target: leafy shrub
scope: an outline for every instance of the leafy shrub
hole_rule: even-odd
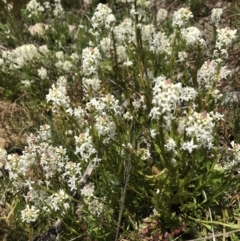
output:
[[[8,153],[2,148],[0,157],[2,172],[1,183],[3,191],[2,202],[7,211],[7,215],[2,218],[7,226],[22,232],[24,237],[30,239],[52,226],[57,219],[66,229],[59,235],[60,240],[75,240],[82,238],[89,240],[117,240],[120,236],[135,240],[145,236],[155,237],[161,240],[169,240],[181,234],[183,240],[200,237],[202,232],[217,232],[240,228],[235,222],[230,197],[238,187],[238,176],[233,172],[238,169],[240,154],[240,146],[234,142],[230,143],[232,148],[220,145],[218,127],[225,117],[218,111],[224,100],[218,85],[230,78],[232,73],[225,64],[228,58],[228,51],[236,37],[236,31],[228,28],[218,28],[221,10],[213,10],[212,15],[215,39],[213,46],[207,46],[200,30],[189,24],[194,15],[188,8],[182,8],[174,12],[171,19],[163,8],[152,19],[149,1],[118,1],[130,10],[127,16],[115,16],[108,5],[98,4],[92,16],[85,13],[75,25],[75,32],[69,31],[69,25],[76,21],[75,17],[64,11],[59,0],[52,3],[37,4],[32,0],[22,12],[26,30],[32,25],[40,23],[40,33],[29,37],[30,43],[2,51],[1,56],[1,74],[3,78],[4,87],[13,93],[10,97],[14,99],[18,95],[26,94],[25,103],[41,104],[48,112],[49,121],[40,127],[37,133],[29,135],[26,146],[21,155]],[[205,60],[206,50],[211,51],[211,59]]]

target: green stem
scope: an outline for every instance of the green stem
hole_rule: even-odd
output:
[[[160,140],[159,141],[159,146],[161,151],[160,156],[160,157],[162,160],[164,164],[164,168],[166,168],[167,167],[168,169],[168,165],[167,164],[165,158],[166,160],[165,156],[165,152],[164,148],[165,142],[164,136],[163,125],[163,116],[160,117],[162,118],[160,118],[158,126],[160,128],[158,128]]]
[[[169,72],[169,77],[172,81],[173,80],[174,72],[175,56],[175,49],[177,41],[177,40],[179,37],[179,30],[176,30],[175,34],[173,39],[172,48],[170,59]]]
[[[118,63],[118,59],[117,52],[116,43],[114,35],[114,33],[115,32],[111,31],[111,37],[113,42],[114,56],[113,63],[114,61],[114,66],[113,66],[115,77],[115,81],[118,83],[120,83],[121,78],[120,76],[120,72]],[[126,89],[128,88],[123,88]]]

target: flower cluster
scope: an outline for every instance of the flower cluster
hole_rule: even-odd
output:
[[[171,39],[171,37],[169,37],[163,32],[159,31],[153,35],[152,41],[149,42],[149,50],[154,53],[157,54],[167,54],[169,56],[171,53],[172,49],[171,45],[171,41],[169,41],[169,38]]]
[[[54,5],[53,15],[56,17],[62,17],[64,14],[64,10],[61,4],[61,0],[54,0],[55,4]]]
[[[214,8],[213,10],[212,8],[211,16],[211,20],[213,24],[217,27],[218,27],[220,19],[221,19],[221,16],[223,12],[223,9],[221,8]]]
[[[137,6],[144,7],[149,7],[151,5],[151,1],[149,0],[141,1],[143,0],[137,0],[136,3]],[[132,0],[117,0],[118,2],[127,3],[133,3],[136,1]]]
[[[111,117],[105,113],[104,112],[101,116],[97,116],[95,119],[96,121],[95,126],[98,132],[99,137],[100,136],[104,136],[105,137],[103,141],[104,142],[109,142],[109,140],[114,138],[116,130],[115,124],[114,123]]]
[[[62,51],[57,51],[55,55],[57,59],[57,63],[56,61],[55,66],[58,70],[58,72],[65,74],[68,74],[72,72],[74,67],[78,61],[79,60],[79,56],[75,53],[72,53],[70,56],[70,58],[63,53]]]
[[[152,89],[152,93],[153,95],[152,102],[153,106],[150,112],[149,117],[156,120],[160,118],[160,116],[163,116],[163,118],[166,123],[165,128],[170,129],[171,129],[171,122],[175,119],[174,114],[176,112],[177,108],[180,108],[180,103],[185,101],[186,102],[192,101],[196,99],[197,93],[195,89],[191,87],[182,87],[181,83],[179,83],[173,84],[171,80],[166,78],[165,76],[161,76],[156,78],[153,80],[154,85]]]
[[[185,28],[181,29],[181,34],[183,39],[185,40],[187,45],[191,46],[198,45],[204,45],[202,46],[206,45],[205,41],[201,38],[201,32],[198,28],[194,27],[187,27],[189,28]]]
[[[90,161],[94,154],[98,153],[97,152],[93,145],[92,138],[89,132],[89,129],[88,129],[83,133],[82,133],[78,136],[73,137],[75,138],[75,141],[76,149],[75,153],[80,155],[82,160],[86,161],[86,162],[90,163]]]
[[[155,85],[154,86],[152,90],[153,92],[153,98],[152,103],[154,107],[152,109],[149,115],[152,119],[157,119],[163,114],[167,112],[170,113],[173,111],[175,111],[179,103],[180,94],[181,90],[181,83],[173,84],[171,80],[166,78],[165,76],[156,77],[153,81]]]
[[[23,222],[27,222],[28,223],[36,221],[39,215],[40,210],[38,210],[35,206],[31,206],[31,208],[28,204],[25,209],[21,211],[21,217],[23,221]]]
[[[78,182],[82,176],[82,171],[81,173],[82,168],[80,164],[81,163],[75,163],[71,161],[67,162],[67,163],[65,167],[65,171],[63,175],[63,176],[67,178],[68,182],[68,186],[69,186],[71,191],[76,190],[77,190],[77,186]]]
[[[26,6],[26,9],[29,13],[28,17],[31,18],[33,16],[37,16],[39,13],[44,12],[44,8],[40,3],[35,0],[31,0],[31,2],[30,0]]]
[[[172,38],[172,36],[167,36],[165,33],[158,30],[157,30],[153,24],[149,24],[147,25],[143,25],[141,28],[142,39],[145,43],[150,52],[152,52],[156,54],[165,54],[170,55],[171,53],[171,41],[168,40]],[[131,38],[135,39],[135,35]]]
[[[101,51],[102,51],[103,55],[107,57],[108,58],[112,57],[111,56],[111,52],[112,54],[113,48],[112,41],[110,37],[103,37],[105,38],[101,39],[99,46]]]
[[[99,62],[101,59],[101,55],[99,50],[97,47],[93,48],[92,47],[88,47],[84,49],[83,48],[82,57],[82,71],[84,75],[84,76],[97,75],[98,65],[99,67]]]
[[[183,101],[192,101],[196,99],[194,98],[196,98],[198,94],[196,90],[194,88],[190,87],[183,87],[181,91],[181,93],[180,100]]]
[[[84,90],[88,93],[92,93],[90,92],[96,93],[100,90],[101,86],[101,80],[100,80],[96,77],[92,77],[94,78],[83,78],[83,82]]]
[[[171,138],[168,138],[168,139],[165,145],[164,146],[167,152],[174,151],[172,152],[176,153],[176,149],[175,151],[176,146],[177,146],[175,141]]]
[[[168,14],[167,10],[162,8],[160,8],[157,13],[156,19],[157,23],[161,23],[162,22],[167,18]]]
[[[99,3],[101,4],[98,4],[93,16],[91,20],[92,21],[92,25],[94,29],[97,29],[104,26],[104,28],[108,28],[107,29],[111,28],[111,26],[113,26],[116,20],[113,14],[112,15],[112,11],[107,5],[103,4]]]
[[[95,185],[92,183],[88,183],[83,187],[81,191],[81,196],[82,194],[84,202],[88,207],[88,211],[93,215],[99,216],[102,213],[103,209],[103,205],[99,199],[95,196],[94,197]]]
[[[28,139],[28,145],[24,150],[22,155],[12,154],[7,155],[6,151],[2,149],[0,159],[1,167],[7,170],[13,186],[15,186],[15,192],[21,190],[25,190],[27,194],[25,197],[27,203],[31,202],[34,205],[27,204],[25,209],[21,211],[21,215],[22,221],[28,223],[36,221],[41,211],[42,212],[60,211],[62,215],[67,211],[70,206],[70,200],[66,191],[62,189],[55,192],[51,195],[46,191],[50,188],[54,186],[56,181],[64,182],[71,192],[76,191],[78,187],[79,182],[82,177],[82,170],[81,163],[70,162],[65,150],[62,146],[56,147],[50,145],[51,139],[51,133],[50,126],[46,125],[41,127],[37,136],[31,134]],[[85,135],[81,135],[76,139],[77,153],[79,152],[84,160],[87,160],[86,156],[89,157],[96,152],[91,143],[91,137],[87,131]],[[101,203],[93,195],[94,185],[90,194],[89,190],[90,186],[88,185],[82,189],[81,193],[86,200],[89,210],[94,214],[99,215],[103,207]],[[92,159],[93,166],[96,166],[100,159],[96,158]],[[45,186],[45,190],[37,187],[39,186]],[[93,151],[89,150],[91,145]]]
[[[175,27],[180,27],[180,28],[184,26],[189,20],[193,18],[193,15],[191,11],[189,10],[191,9],[186,8],[182,8],[178,10],[173,13],[173,21],[172,25]]]
[[[186,143],[183,145],[183,149],[188,149],[190,153],[192,149],[193,149],[197,147],[205,147],[209,149],[212,149],[214,145],[213,142],[214,138],[213,134],[215,125],[215,121],[218,119],[222,119],[224,117],[218,113],[208,113],[206,111],[199,113],[195,112],[191,113],[187,118],[185,122],[185,128],[186,134],[190,139],[191,137],[191,141]],[[193,143],[193,139],[195,140],[195,144]],[[191,149],[189,149],[190,147],[191,145]]]
[[[38,71],[38,76],[43,80],[47,78],[47,70],[44,68],[42,67],[39,69],[38,69],[37,73]]]
[[[233,154],[232,155],[232,160],[230,161],[225,161],[224,166],[225,169],[230,169],[235,166],[239,165],[240,161],[240,145],[236,143],[233,141],[229,144],[231,144],[231,148],[228,149],[229,153]],[[238,171],[239,173],[239,169],[238,167]]]
[[[42,4],[42,5],[36,0],[30,0],[26,6],[26,10],[28,13],[28,17],[30,18],[38,16],[45,12],[48,13],[52,10],[53,10],[53,16],[56,17],[62,17],[64,14],[64,10],[61,4],[61,1],[59,0],[54,0],[54,2],[55,3],[51,4],[47,1]]]
[[[122,46],[123,43],[128,43],[135,42],[135,34],[133,22],[131,18],[125,18],[119,25],[115,26],[114,31],[114,35],[118,44],[119,42]]]
[[[9,64],[10,69],[16,69],[20,68],[26,64],[31,61],[35,58],[39,56],[39,53],[37,47],[34,46],[36,45],[30,44],[25,44],[27,45],[23,45],[11,51],[3,51],[2,56],[3,60],[7,63],[5,64]]]
[[[208,90],[214,85],[231,74],[231,71],[229,70],[224,66],[222,67],[220,63],[219,64],[220,60],[218,59],[219,60],[214,60],[210,61],[210,60],[204,62],[204,63],[197,73],[197,81],[199,85],[200,88],[204,88]]]
[[[100,216],[102,214],[104,206],[103,207],[103,203],[102,203],[96,198],[94,199],[89,202],[87,202],[88,206],[88,209],[91,214],[96,216]]]
[[[92,98],[86,105],[86,109],[89,111],[94,112],[97,114],[101,114],[102,112],[118,114],[120,110],[119,101],[113,95],[109,94],[106,95],[106,96],[99,98]]]
[[[237,31],[236,29],[232,30],[228,27],[220,29],[217,29],[217,33],[216,48],[220,50],[223,49],[228,49],[232,44],[235,39],[236,39],[236,35]]]
[[[46,97],[48,103],[49,102],[51,101],[53,104],[53,111],[55,111],[57,107],[62,107],[65,109],[69,108],[69,106],[70,100],[68,95],[67,94],[67,81],[65,77],[63,76],[61,76],[57,81],[57,87],[54,83],[49,91],[49,93]]]
[[[70,198],[68,196],[63,189],[62,189],[57,192],[51,195],[48,199],[48,206],[49,208],[55,210],[53,211],[61,210],[63,209],[64,211],[68,209],[69,207],[68,199]]]
[[[11,11],[13,8],[13,3],[8,3],[7,0],[2,0],[2,2],[3,2],[5,6],[4,6],[7,11]]]

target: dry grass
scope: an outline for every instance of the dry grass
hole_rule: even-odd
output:
[[[26,138],[28,134],[32,132],[39,127],[40,120],[47,119],[42,112],[36,111],[34,114],[33,111],[26,107],[21,106],[15,103],[11,103],[6,101],[0,101],[0,147],[5,148],[10,151],[15,149],[20,148],[26,144]]]

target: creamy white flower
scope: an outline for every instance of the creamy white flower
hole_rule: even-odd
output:
[[[82,188],[81,193],[82,196],[86,197],[90,198],[88,197],[93,197],[94,195],[94,193],[95,187],[93,183],[88,183],[90,184],[87,184]]]
[[[208,61],[210,60],[206,61],[205,61],[201,68],[198,70],[197,75],[197,81],[200,87],[200,88],[204,88],[208,90],[212,89],[211,88],[214,84],[219,82],[220,80],[225,78],[231,74],[231,71],[226,68],[225,66],[221,66],[221,64],[217,62],[219,61],[217,60]]]
[[[149,41],[149,51],[150,51],[157,54],[162,53],[169,55],[171,55],[171,42],[169,38],[164,32],[158,31],[153,34],[152,38],[149,38],[148,43]]]
[[[60,189],[59,191],[49,197],[50,202],[48,204],[50,207],[56,211],[60,209],[61,209],[62,206],[69,207],[69,205],[66,205],[68,198],[68,196],[63,189]]]
[[[68,186],[69,186],[71,191],[76,190],[77,190],[77,186],[78,184],[79,178],[74,175],[72,175],[68,177],[68,182],[67,180]]]
[[[221,49],[226,49],[230,47],[233,42],[236,38],[237,29],[232,30],[228,27],[225,28],[219,29],[217,29],[217,33],[216,48]]]
[[[185,28],[181,29],[181,34],[182,38],[186,41],[186,44],[191,46],[196,45],[200,42],[201,36],[202,35],[200,30],[198,28],[194,27],[187,27],[189,28]]]
[[[64,54],[63,51],[59,51],[55,53],[56,58],[60,60],[62,60],[64,58]]]
[[[119,25],[115,26],[114,30],[114,34],[117,42],[118,43],[122,45],[125,42],[129,43],[131,42],[135,42],[135,34],[134,27],[132,19],[128,18],[125,18]]]
[[[142,36],[142,40],[145,41],[150,42],[150,39],[151,41],[153,37],[156,32],[156,30],[153,24],[149,24],[147,25],[143,25],[141,28]]]
[[[65,175],[81,176],[81,169],[82,169],[80,165],[80,163],[75,163],[71,161],[69,161],[65,166]]]
[[[111,52],[113,49],[112,43],[112,39],[110,37],[107,37],[103,38],[100,42],[100,48],[105,56],[107,57],[111,57]]]
[[[9,51],[4,51],[2,52],[2,56],[5,61],[10,64],[10,68],[18,69],[25,65],[28,62],[39,56],[39,53],[36,47],[32,44],[27,44],[16,48],[16,49]]]
[[[123,66],[124,66],[128,67],[133,65],[133,62],[129,60],[123,62]]]
[[[22,80],[21,83],[23,86],[24,87],[30,87],[32,82],[28,80]]]
[[[158,107],[154,106],[153,108],[152,106],[151,112],[150,110],[149,117],[151,117],[153,119],[159,119],[157,118],[161,115],[160,108],[161,107]]]
[[[91,19],[92,25],[94,29],[97,29],[103,26],[108,29],[109,28],[114,24],[116,20],[113,14],[112,15],[112,11],[108,6],[108,5],[103,4],[99,3],[96,8],[93,16]]]
[[[168,13],[166,9],[160,8],[157,13],[156,21],[159,23],[163,21],[167,18]]]
[[[43,54],[47,54],[49,51],[48,47],[46,46],[48,45],[43,45],[39,47],[39,52]]]
[[[178,58],[180,62],[182,62],[186,60],[188,56],[187,52],[183,51],[182,52],[178,52]]]
[[[126,51],[126,47],[122,45],[118,46],[117,47],[116,51],[117,49],[117,53],[118,61],[120,62],[124,61],[128,59],[128,56]]]
[[[61,1],[57,0],[55,0],[55,4],[53,12],[53,15],[56,17],[62,17],[64,14],[64,10],[61,4]]]
[[[103,112],[102,115],[97,115],[95,118],[95,122],[96,120],[95,126],[98,132],[99,137],[100,136],[104,136],[104,142],[108,142],[109,140],[114,138],[116,130],[116,127],[111,117],[107,115],[107,114]]]
[[[175,151],[176,146],[176,142],[171,138],[169,138],[164,146],[168,152],[173,151]]]
[[[190,142],[188,141],[189,142],[184,142],[181,149],[186,150],[190,153],[193,153],[191,152],[199,146],[195,144],[194,143],[192,138]]]
[[[83,84],[86,89],[86,91],[90,91],[91,93],[91,91],[96,92],[100,90],[101,86],[101,81],[96,77],[92,78],[83,78]]]
[[[65,87],[66,89],[67,85],[67,80],[65,76],[60,76],[58,79],[56,85],[57,83],[57,87]]]
[[[223,14],[223,9],[221,8],[213,8],[211,14],[211,20],[214,25],[217,26],[219,25],[219,22],[221,18],[222,12]]]
[[[47,11],[51,9],[51,6],[49,2],[44,2],[43,5],[45,9],[46,11],[47,9]]]
[[[39,215],[40,210],[39,210],[34,206],[32,205],[31,207],[28,205],[27,204],[25,209],[21,211],[21,218],[23,222],[32,223],[30,222],[35,222],[37,219]]]
[[[84,132],[86,133],[82,133],[78,136],[75,136],[74,139],[75,139],[75,143],[76,147],[75,154],[79,154],[84,161],[89,162],[90,157],[92,158],[94,154],[98,153],[97,152],[93,145],[92,141],[92,137],[89,134],[89,129],[88,129]]]
[[[133,117],[130,112],[127,112],[123,114],[123,118],[127,120],[132,120],[133,118]]]
[[[102,213],[103,209],[103,204],[101,203],[95,198],[94,200],[88,203],[89,204],[88,209],[90,212],[91,213],[94,215],[97,215],[98,216]]]
[[[172,25],[175,27],[180,27],[180,28],[184,26],[189,20],[193,18],[193,15],[189,8],[180,8],[180,9],[174,12],[173,15],[173,21]]]
[[[53,102],[53,111],[54,111],[56,106],[61,106],[65,108],[68,108],[69,106],[70,100],[68,96],[66,94],[66,87],[62,86],[56,87],[54,83],[49,91],[49,95],[48,93],[46,97],[47,102]]]
[[[179,104],[181,92],[182,88],[181,83],[173,84],[170,79],[166,79],[166,77],[164,76],[159,76],[153,80],[154,84],[153,88],[152,89],[153,96],[152,101],[153,107],[149,115],[152,119],[157,119],[162,115],[168,115],[169,117],[171,116],[167,114],[172,112],[170,111],[175,111]]]
[[[51,139],[52,135],[51,133],[51,129],[50,125],[45,124],[45,125],[40,126],[40,130],[38,131],[37,140],[42,141],[40,142],[45,142],[46,140],[46,142]]]
[[[98,65],[99,67],[99,62],[101,59],[101,55],[99,50],[97,47],[93,48],[92,47],[88,47],[84,49],[83,48],[82,55],[82,69],[83,73],[85,76],[89,76],[93,74],[97,75]]]
[[[79,55],[76,53],[72,53],[70,56],[71,59],[75,62],[79,60]]]
[[[150,129],[150,134],[151,138],[155,139],[155,138],[157,134],[155,129]]]
[[[64,61],[62,65],[62,68],[65,72],[69,72],[71,70],[73,66],[71,62],[69,61]]]
[[[36,1],[36,0],[33,0],[29,1],[26,7],[26,9],[29,13],[28,17],[31,18],[33,16],[35,16],[39,14],[44,11],[44,7],[40,5],[41,4]]]
[[[6,6],[8,11],[11,11],[13,8],[13,3],[8,3],[7,6]]]
[[[140,155],[141,160],[147,160],[151,157],[151,153],[150,153],[149,149],[145,148],[140,148],[140,150],[138,150],[138,155]]]
[[[85,112],[85,108],[84,110],[81,106],[79,106],[75,108],[74,109],[73,113],[74,117],[75,117],[79,120],[84,121],[84,118],[86,114],[87,116],[86,110]]]
[[[41,68],[37,70],[38,74],[39,77],[43,80],[47,78],[47,70],[45,68],[41,67]]]
[[[204,111],[200,113],[194,112],[190,114],[185,122],[185,127],[186,135],[191,138],[195,140],[197,145],[201,146],[206,147],[210,149],[213,147],[213,142],[214,138],[213,133],[215,125],[215,118],[211,117],[214,115],[212,113],[210,114],[205,111]]]
[[[197,94],[198,94],[194,88],[190,87],[183,87],[181,93],[180,99],[183,101],[195,100],[194,99],[196,98]]]

